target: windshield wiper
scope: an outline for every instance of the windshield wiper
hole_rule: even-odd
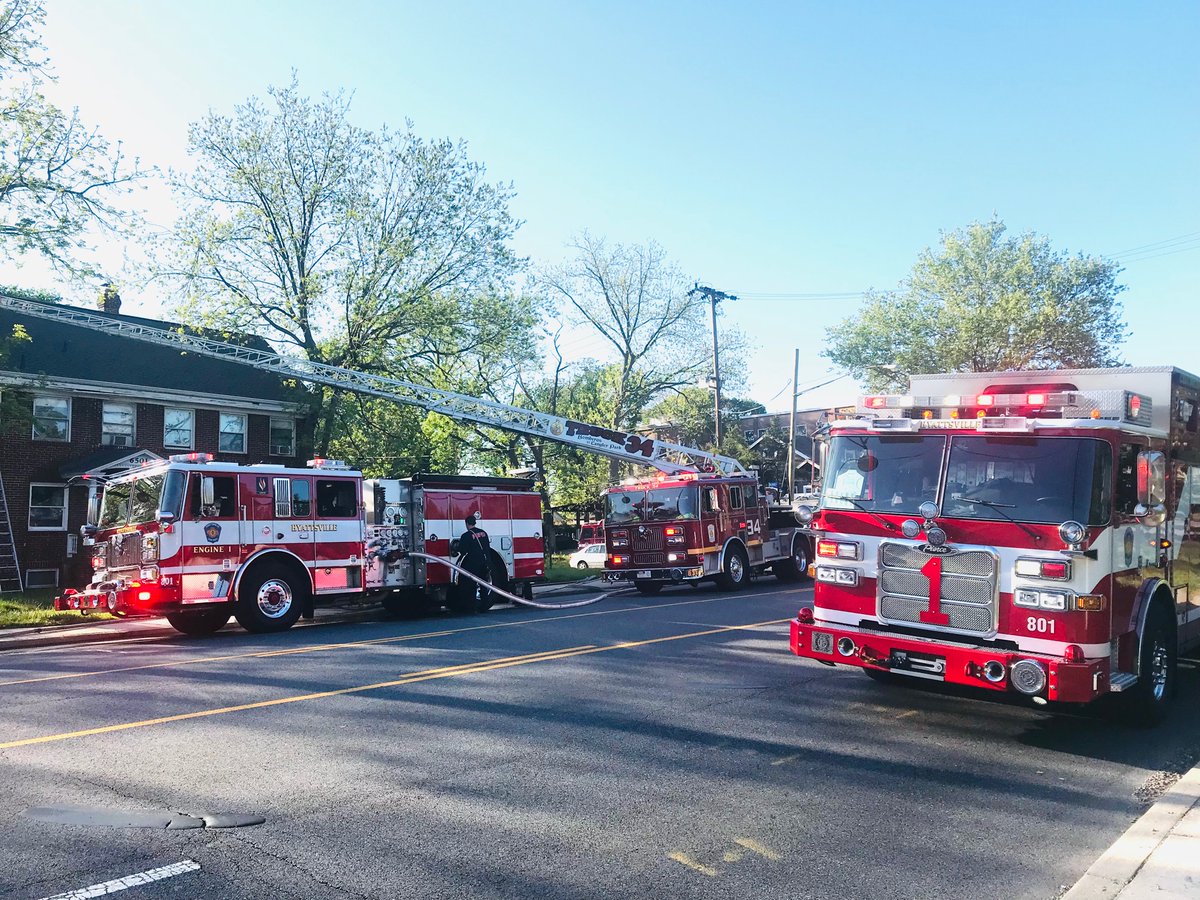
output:
[[[829,497],[830,500],[844,501],[851,504],[856,508],[868,514],[880,524],[889,530],[896,531],[896,526],[856,500],[846,497]]]
[[[1010,504],[974,498],[960,497],[954,499],[957,501],[973,504],[983,505],[990,508],[996,509],[1005,519],[1021,528],[1027,534],[1036,541],[1041,541],[1042,537],[1026,525],[1020,522],[1004,511],[1005,508],[1017,508],[1016,504]]]

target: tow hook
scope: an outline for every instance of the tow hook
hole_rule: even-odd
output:
[[[890,669],[890,659],[881,657],[869,648],[864,645],[859,651],[858,655],[859,659],[868,664],[883,669]]]

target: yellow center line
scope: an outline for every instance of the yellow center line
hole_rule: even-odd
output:
[[[698,862],[683,852],[676,851],[669,854],[669,858],[699,873],[709,877],[718,877],[720,873],[711,867]]]
[[[595,653],[624,649],[741,630],[747,630],[790,622],[790,618],[742,625],[720,627],[689,633],[604,646],[589,645],[426,670],[408,675],[395,680],[212,709],[202,710],[150,719],[0,743],[0,750],[10,749],[120,731],[294,703],[373,691],[430,680],[471,674]]]
[[[354,649],[493,629],[526,626],[565,619],[647,611],[680,606],[716,602],[728,596],[712,597],[618,609],[596,611],[509,622],[505,622],[357,641],[329,643],[302,647],[205,657],[113,668],[77,673],[64,673],[0,682],[0,688],[69,679],[88,678],[112,674],[245,659],[266,658],[332,650]],[[794,589],[788,591],[772,592],[757,596],[770,596],[775,593],[792,593]]]

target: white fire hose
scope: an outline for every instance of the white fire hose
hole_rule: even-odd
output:
[[[482,578],[445,558],[416,551],[408,551],[407,556],[420,558],[443,565],[458,573],[460,577],[465,576],[476,582],[491,592],[507,599],[514,603],[539,609],[552,610],[560,610],[574,608],[593,604],[605,598],[603,594],[591,598],[565,603],[551,604],[539,602],[521,597],[499,588]]]

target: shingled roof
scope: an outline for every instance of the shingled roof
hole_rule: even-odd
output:
[[[98,332],[85,326],[37,318],[0,305],[0,335],[7,336],[18,323],[29,333],[32,342],[17,342],[0,370],[35,377],[45,376],[50,387],[56,378],[240,397],[281,402],[300,402],[304,396],[294,387],[286,387],[279,376],[254,367],[182,351],[125,336]],[[273,350],[264,339],[250,335],[229,335],[174,323],[88,309],[88,313],[167,330],[183,329],[188,332],[269,352]]]

